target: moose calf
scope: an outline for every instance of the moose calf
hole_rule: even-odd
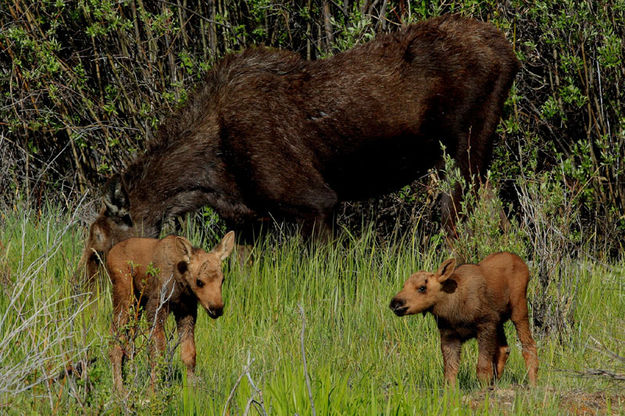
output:
[[[215,319],[223,314],[222,285],[224,278],[221,268],[222,261],[228,257],[234,246],[234,232],[230,231],[212,251],[208,253],[201,249],[193,247],[186,238],[175,236],[169,236],[160,240],[147,238],[130,238],[115,245],[108,254],[106,264],[113,288],[113,313],[112,332],[116,339],[110,353],[112,364],[114,386],[117,391],[122,391],[122,370],[127,346],[130,341],[126,333],[126,328],[130,315],[130,308],[133,303],[141,308],[145,313],[151,328],[152,338],[150,356],[152,363],[151,381],[153,387],[156,375],[154,358],[157,352],[163,353],[165,347],[164,323],[170,311],[174,314],[181,345],[181,358],[187,368],[187,376],[193,377],[196,361],[196,351],[194,335],[198,301],[206,310],[211,318]]]
[[[454,259],[445,260],[436,273],[421,271],[414,274],[406,281],[402,290],[391,300],[390,307],[397,316],[430,312],[436,317],[441,339],[441,346],[444,363],[445,379],[453,386],[458,372],[462,343],[471,338],[476,337],[478,341],[479,355],[477,366],[477,375],[482,383],[491,383],[493,374],[500,379],[509,354],[509,349],[504,331],[504,324],[509,318],[513,321],[522,346],[531,386],[536,384],[538,365],[536,346],[529,327],[526,291],[529,278],[528,266],[516,255],[505,252],[489,255],[478,264],[465,264],[457,267]]]

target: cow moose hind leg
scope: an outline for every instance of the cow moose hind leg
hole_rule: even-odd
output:
[[[456,135],[458,145],[454,156],[463,177],[468,184],[473,183],[475,190],[483,184],[485,175],[492,155],[492,146],[495,136],[495,132],[501,117],[501,110],[511,83],[505,76],[507,72],[503,71],[492,86],[492,91],[484,101],[482,107],[485,112],[473,118],[471,126],[467,129],[461,129],[460,133]],[[463,197],[463,189],[458,183],[450,195],[444,195],[440,201],[441,207],[442,224],[448,235],[454,238],[457,237],[456,224],[461,218],[460,208]],[[502,224],[506,225],[507,219],[504,212],[499,213],[502,220]]]

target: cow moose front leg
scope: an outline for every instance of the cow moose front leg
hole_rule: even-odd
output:
[[[298,219],[298,224],[303,235],[312,237],[321,241],[327,241],[331,239],[333,234],[333,213],[338,200],[336,193],[326,185],[318,174],[316,174],[318,181],[311,187],[301,191],[296,197],[291,208]]]
[[[338,197],[336,193],[325,181],[321,174],[313,166],[313,162],[304,161],[298,165],[298,169],[287,172],[272,170],[266,171],[255,180],[262,187],[263,181],[277,185],[268,190],[270,211],[283,218],[290,219],[295,219],[300,228],[302,235],[327,241],[332,235],[332,223],[334,209],[338,201]]]
[[[196,349],[194,336],[194,332],[197,315],[197,307],[194,301],[193,303],[193,307],[180,308],[173,311],[176,321],[177,329],[180,339],[180,350],[181,358],[186,367],[187,373],[187,379],[188,383],[195,383]]]

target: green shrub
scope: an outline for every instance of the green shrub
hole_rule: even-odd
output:
[[[146,144],[159,124],[178,106],[213,63],[223,55],[258,43],[293,50],[310,59],[328,56],[369,40],[375,33],[392,31],[405,24],[445,13],[459,13],[492,22],[506,33],[523,65],[506,106],[506,113],[495,144],[491,179],[500,184],[504,205],[512,204],[514,216],[519,206],[514,184],[521,175],[565,170],[566,182],[577,181],[584,190],[581,213],[584,227],[592,229],[599,246],[608,248],[611,256],[619,252],[625,233],[625,131],[623,58],[625,53],[625,0],[609,0],[598,3],[585,0],[488,2],[468,0],[443,2],[315,0],[301,2],[256,0],[163,2],[153,0],[91,1],[65,2],[4,0],[0,12],[0,180],[3,204],[10,206],[19,198],[39,207],[48,198],[71,205],[89,189],[97,189],[108,175],[119,170]],[[347,204],[342,208],[344,224],[361,224],[360,218],[382,214],[376,223],[384,237],[398,225],[404,229],[419,224],[433,230],[425,219],[436,219],[436,214],[424,213],[414,205],[431,207],[428,180],[414,183],[400,193],[364,203]]]

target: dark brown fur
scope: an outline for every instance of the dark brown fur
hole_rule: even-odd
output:
[[[436,273],[421,271],[414,274],[407,280],[403,288],[391,301],[390,308],[399,316],[430,312],[436,317],[440,333],[446,380],[454,385],[458,370],[462,343],[468,339],[478,337],[479,355],[477,366],[477,374],[480,381],[487,383],[491,381],[494,373],[498,379],[502,375],[509,351],[503,325],[509,318],[513,321],[523,348],[523,355],[527,366],[530,384],[535,385],[537,380],[538,362],[535,343],[532,337],[529,325],[526,292],[529,276],[528,267],[517,255],[505,252],[490,255],[476,265],[466,264],[455,268],[455,259],[450,259],[444,262]]]
[[[442,142],[466,177],[484,172],[489,162],[493,135],[519,64],[509,43],[495,26],[455,15],[426,20],[324,60],[306,62],[292,52],[258,47],[226,57],[210,71],[197,91],[176,115],[163,123],[156,140],[125,172],[109,181],[104,198],[105,206],[92,226],[83,259],[93,276],[98,251],[104,254],[116,241],[133,236],[157,237],[163,220],[210,204],[230,226],[246,234],[260,220],[268,217],[300,223],[305,231],[328,229],[337,201],[367,199],[399,188],[440,163]],[[451,228],[455,217],[454,205],[448,197],[443,204],[444,223]]]
[[[130,317],[130,308],[133,304],[142,307],[151,328],[152,347],[156,350],[151,352],[152,366],[152,384],[155,376],[154,365],[154,353],[164,351],[165,345],[164,323],[170,311],[175,316],[181,347],[181,357],[187,368],[187,377],[193,377],[196,360],[196,352],[194,334],[198,301],[207,311],[210,317],[217,319],[223,312],[222,285],[224,279],[220,264],[230,253],[234,244],[234,232],[229,232],[215,249],[208,253],[201,249],[192,247],[189,241],[182,237],[168,236],[161,240],[144,238],[131,238],[115,245],[108,254],[106,266],[112,283],[113,303],[113,316],[112,331],[115,337],[110,355],[112,366],[114,385],[117,391],[122,391],[122,368],[129,341],[125,329]]]

